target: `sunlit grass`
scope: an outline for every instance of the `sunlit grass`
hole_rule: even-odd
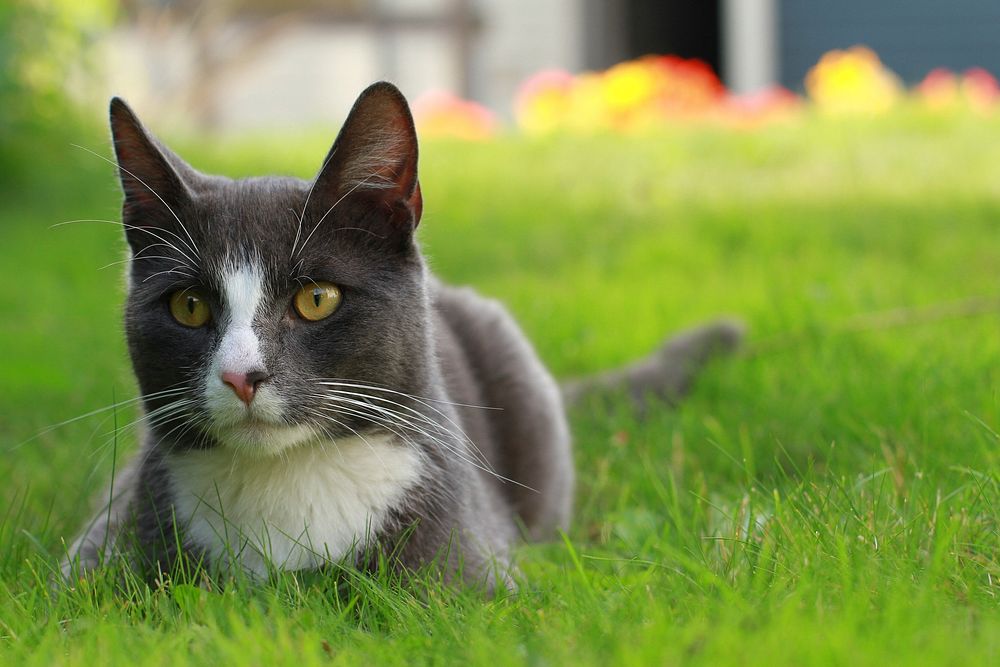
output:
[[[116,443],[107,433],[134,416],[129,409],[104,413],[29,438],[55,423],[134,395],[121,332],[122,268],[99,268],[122,258],[120,231],[107,224],[50,225],[69,219],[117,217],[114,170],[72,147],[38,155],[53,175],[35,189],[9,194],[0,206],[0,350],[0,437],[4,507],[0,515],[0,644],[10,664],[214,663],[231,664],[407,663],[420,662],[634,664],[988,664],[1000,654],[1000,482],[997,471],[1000,439],[1000,144],[989,140],[1000,128],[991,120],[904,115],[875,122],[810,120],[744,133],[697,127],[655,137],[523,140],[478,144],[427,143],[421,154],[426,207],[420,238],[435,270],[449,281],[472,284],[509,305],[553,370],[562,378],[613,366],[651,350],[666,333],[722,313],[740,315],[752,329],[746,353],[713,365],[680,409],[655,413],[641,424],[624,408],[581,409],[573,417],[580,480],[576,520],[567,540],[521,549],[522,588],[516,597],[491,602],[437,588],[413,592],[377,576],[339,586],[310,577],[281,577],[265,587],[240,583],[116,591],[111,576],[58,592],[47,586],[52,565],[110,471],[112,455],[134,447],[127,433]],[[275,171],[310,176],[333,137],[320,135],[178,147],[197,167],[241,176]],[[77,142],[106,152],[101,134]]]

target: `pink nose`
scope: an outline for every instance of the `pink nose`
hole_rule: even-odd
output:
[[[259,385],[267,379],[267,375],[260,371],[254,371],[249,373],[231,372],[222,372],[221,377],[222,381],[229,386],[245,405],[249,406],[253,400]]]

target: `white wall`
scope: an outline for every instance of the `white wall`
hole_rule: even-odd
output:
[[[584,59],[583,30],[583,0],[480,0],[477,4],[484,23],[483,36],[478,40],[473,83],[473,95],[492,108],[509,115],[511,102],[519,84],[527,77],[543,68],[559,68],[576,71],[582,68]]]
[[[776,83],[778,76],[777,36],[778,32],[776,0],[723,0],[721,16],[723,66],[726,73],[726,85],[737,93],[753,93]]]
[[[430,27],[405,28],[383,33],[364,23],[340,24],[316,21],[292,21],[265,37],[259,36],[260,24],[230,23],[211,35],[210,48],[232,60],[215,82],[199,90],[197,83],[206,69],[198,54],[197,31],[190,25],[123,26],[105,43],[104,56],[109,83],[107,93],[124,95],[145,118],[167,128],[209,122],[214,129],[233,132],[303,125],[336,123],[343,119],[358,93],[372,81],[389,77],[412,99],[429,90],[460,91],[463,65],[459,60],[456,42],[447,31]],[[513,96],[520,82],[541,68],[558,67],[574,70],[582,66],[581,0],[472,0],[482,28],[472,39],[469,82],[472,96],[502,115],[509,115]],[[384,11],[447,11],[455,0],[379,0]],[[213,110],[206,118],[198,116],[197,109]],[[243,49],[248,40],[254,48]]]

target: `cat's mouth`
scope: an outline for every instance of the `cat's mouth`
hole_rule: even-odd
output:
[[[277,455],[288,449],[317,439],[321,432],[316,426],[292,419],[286,399],[277,380],[268,382],[244,396],[230,383],[223,380],[222,374],[213,370],[207,379],[204,392],[205,408],[209,418],[208,430],[220,447],[257,457],[267,457]]]
[[[244,432],[254,431],[269,432],[279,431],[289,426],[284,418],[285,406],[280,394],[273,389],[265,387],[257,392],[250,401],[244,403],[231,388],[225,385],[214,375],[208,382],[205,391],[206,406],[214,427],[221,431],[234,430]]]
[[[219,431],[230,430],[278,430],[290,426],[280,415],[267,411],[256,410],[251,406],[234,408],[226,405],[226,409],[209,410],[213,425]]]
[[[246,417],[232,425],[244,428],[250,428],[271,429],[280,428],[288,425],[281,422],[275,422],[254,414],[248,410]]]
[[[247,454],[258,456],[267,456],[276,455],[290,447],[298,445],[315,438],[315,430],[306,425],[289,424],[285,422],[276,422],[248,413],[244,419],[213,427],[213,434],[221,446]]]

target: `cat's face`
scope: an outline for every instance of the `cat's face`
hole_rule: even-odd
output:
[[[225,446],[256,455],[270,455],[312,439],[365,431],[368,421],[341,401],[341,409],[333,410],[325,397],[331,382],[370,384],[418,392],[427,360],[427,302],[424,265],[412,238],[422,206],[416,175],[416,140],[409,111],[399,91],[387,84],[376,84],[361,95],[314,183],[285,178],[233,180],[199,174],[150,138],[130,110],[119,100],[112,101],[112,127],[125,197],[123,221],[131,251],[126,326],[130,354],[145,400],[155,441],[168,448]]]

